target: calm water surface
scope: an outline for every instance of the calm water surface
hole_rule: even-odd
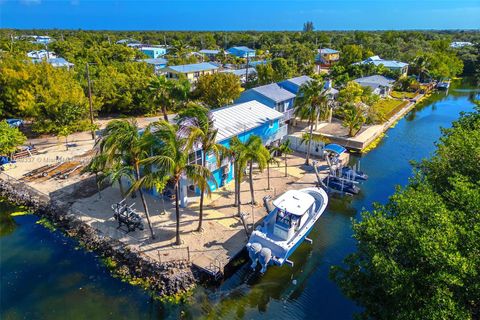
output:
[[[336,285],[328,279],[328,271],[331,265],[341,263],[344,256],[354,250],[355,243],[351,236],[351,218],[358,218],[362,209],[371,209],[373,202],[384,203],[394,191],[396,185],[404,185],[411,175],[410,160],[419,160],[429,156],[434,149],[434,143],[440,135],[440,127],[449,127],[462,111],[471,111],[473,107],[472,98],[480,94],[467,84],[455,83],[447,94],[443,93],[436,94],[412,111],[393,128],[388,131],[386,136],[375,150],[352,161],[360,161],[362,169],[371,177],[362,187],[362,194],[352,199],[331,199],[330,203],[310,237],[314,240],[313,245],[303,244],[292,257],[296,267],[270,268],[262,278],[251,275],[245,265],[218,288],[200,288],[196,290],[188,303],[183,305],[160,304],[143,291],[110,276],[95,255],[78,248],[75,242],[36,223],[37,217],[30,215],[11,218],[9,214],[19,209],[0,201],[0,319],[169,319],[206,317],[210,318],[281,319],[350,319],[358,307],[342,295]]]

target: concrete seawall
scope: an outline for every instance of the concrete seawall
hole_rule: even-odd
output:
[[[93,228],[79,219],[72,213],[68,204],[52,199],[48,196],[5,174],[0,172],[0,197],[4,198],[9,202],[26,207],[40,217],[48,219],[61,231],[65,234],[75,239],[87,249],[95,252],[101,257],[110,261],[108,265],[115,276],[140,285],[145,289],[152,292],[160,298],[164,298],[182,294],[192,289],[199,280],[198,274],[188,261],[175,261],[160,263],[151,259],[147,256],[128,247],[124,244],[103,234],[98,230]]]

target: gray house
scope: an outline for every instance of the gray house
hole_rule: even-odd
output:
[[[363,87],[368,87],[372,88],[373,93],[378,95],[382,97],[387,97],[390,93],[394,84],[395,80],[379,75],[374,75],[372,76],[364,77],[353,80]]]

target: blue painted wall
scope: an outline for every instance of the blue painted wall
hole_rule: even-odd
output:
[[[250,89],[245,91],[240,95],[240,97],[234,102],[237,103],[241,103],[250,101],[255,100],[273,109],[277,108],[276,107],[276,102],[268,98],[254,90]],[[290,98],[292,99],[285,100],[289,102],[288,110],[293,108],[294,104],[294,98]]]
[[[294,94],[297,94],[299,90],[300,87],[297,85],[291,82],[287,81],[283,81],[278,83],[278,85],[284,89]]]
[[[251,58],[251,57],[255,57],[256,53],[257,52],[249,52],[241,50],[238,50],[232,47],[233,48],[228,49],[227,52],[240,58],[247,58],[247,56]]]
[[[267,139],[272,136],[276,134],[280,126],[279,119],[277,119],[272,121],[272,125],[270,127],[270,123],[266,123],[256,128],[254,128],[237,136],[243,142],[247,141],[251,137],[249,136],[255,135],[259,136],[263,139]],[[224,169],[220,168],[212,172],[213,176],[217,183],[217,186],[213,181],[209,181],[209,185],[212,191],[216,190],[217,188],[222,186],[222,178],[223,170]],[[234,179],[234,174],[233,176],[234,168],[233,163],[231,163],[229,172],[225,180],[225,184],[228,183]],[[229,138],[219,143],[228,148],[230,147],[230,143],[232,138]],[[207,157],[207,161],[212,163],[216,161],[215,157]]]
[[[166,49],[164,48],[154,48],[150,49],[141,49],[142,52],[150,57],[155,59],[166,54]]]

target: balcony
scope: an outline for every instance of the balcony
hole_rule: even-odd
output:
[[[282,121],[286,121],[291,119],[294,118],[294,113],[295,109],[293,108],[288,110],[283,113],[284,115],[282,119]]]
[[[280,127],[279,128],[273,135],[262,139],[264,144],[265,145],[269,145],[273,142],[277,140],[282,140],[288,133],[288,125],[284,125]]]

